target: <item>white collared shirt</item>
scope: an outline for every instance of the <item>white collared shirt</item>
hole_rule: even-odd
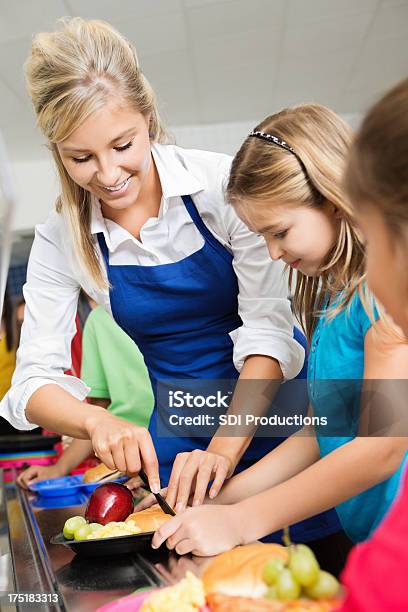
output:
[[[240,370],[247,356],[254,354],[267,355],[278,359],[286,380],[295,377],[303,365],[304,350],[293,338],[293,319],[287,295],[287,284],[283,274],[283,263],[270,260],[264,239],[248,230],[224,198],[224,191],[230,168],[231,157],[223,154],[183,149],[174,145],[154,144],[151,149],[160,179],[163,194],[158,216],[147,220],[140,232],[140,241],[116,223],[103,217],[99,202],[94,197],[91,228],[101,263],[103,259],[95,235],[102,231],[108,248],[111,265],[136,265],[151,266],[179,261],[200,249],[205,241],[192,221],[181,198],[182,195],[191,195],[202,219],[211,232],[233,255],[233,265],[239,284],[239,314],[244,324],[230,333],[234,346],[234,364]],[[80,286],[110,313],[109,290],[94,291],[83,270],[75,260],[74,247],[63,216],[54,211],[45,223],[36,227],[35,238],[30,256],[24,293],[26,303],[25,316],[12,387],[0,403],[0,413],[18,429],[30,429],[36,427],[25,418],[25,407],[32,393],[45,384],[57,384],[82,401],[90,389],[80,380],[64,374],[71,361],[71,341],[75,334],[75,317]]]

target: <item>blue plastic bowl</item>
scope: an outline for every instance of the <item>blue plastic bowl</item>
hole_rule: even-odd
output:
[[[90,494],[95,488],[99,486],[99,483],[83,483],[83,475],[79,474],[72,476],[68,476],[40,481],[29,486],[30,490],[43,498],[51,498],[72,496],[76,494]],[[121,478],[111,482],[124,482],[128,477],[121,477]]]

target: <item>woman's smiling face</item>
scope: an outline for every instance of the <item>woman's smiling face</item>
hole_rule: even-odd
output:
[[[112,99],[107,105],[91,114],[70,136],[56,145],[63,164],[71,179],[84,189],[94,194],[108,209],[121,210],[135,204],[146,177],[151,169],[152,163],[149,134],[149,118],[130,108],[119,106]]]
[[[275,260],[281,260],[292,267],[309,276],[318,276],[321,268],[335,244],[338,231],[338,219],[336,218],[334,206],[329,204],[320,208],[291,205],[274,205],[268,206],[266,203],[260,211],[258,206],[256,214],[244,213],[244,220],[251,229],[265,238],[271,258]],[[251,207],[253,211],[256,207]]]

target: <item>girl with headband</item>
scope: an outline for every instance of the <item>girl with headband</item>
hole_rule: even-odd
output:
[[[364,243],[342,183],[342,178],[352,137],[351,129],[338,115],[323,106],[306,105],[286,109],[263,120],[246,139],[233,160],[226,196],[240,217],[251,230],[263,236],[274,261],[283,261],[289,268],[294,287],[293,306],[310,342],[308,377],[310,408],[314,416],[326,419],[327,424],[294,435],[245,472],[233,477],[226,485],[215,503],[188,509],[162,526],[154,536],[153,545],[157,548],[164,540],[180,554],[212,555],[240,544],[252,542],[266,534],[335,506],[343,527],[351,540],[358,542],[367,539],[383,519],[397,493],[408,443],[405,437],[380,436],[380,427],[372,419],[377,408],[391,412],[391,406],[378,403],[382,387],[376,383],[382,379],[408,378],[408,345],[377,306],[366,284]]]

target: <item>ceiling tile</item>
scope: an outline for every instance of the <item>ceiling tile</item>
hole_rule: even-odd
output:
[[[370,11],[374,12],[378,4],[378,0],[309,0],[288,0],[288,13],[287,22],[289,27],[311,23],[317,20],[327,18],[336,18],[350,14],[356,14],[360,12]]]
[[[250,0],[231,0],[212,4],[207,4],[186,10],[186,20],[188,24],[193,45],[198,40],[207,40],[214,37],[227,35],[231,33],[238,34],[257,30],[260,36],[267,36],[271,35],[269,31],[273,32],[283,26],[284,0]]]
[[[339,110],[338,105],[339,96],[343,91],[355,58],[355,49],[348,49],[347,52],[328,52],[323,57],[317,58],[313,56],[306,55],[302,58],[284,58],[278,69],[278,75],[276,83],[276,102],[279,108],[296,104],[312,102],[330,106],[335,110]]]
[[[408,3],[408,0],[381,0],[380,4],[382,8],[383,7],[395,7],[403,5]]]
[[[43,153],[40,148],[44,140],[36,126],[34,113],[28,104],[26,107],[14,94],[7,86],[0,81],[0,85],[2,93],[0,105],[0,130],[4,137],[8,151],[12,159],[27,158],[35,158],[41,156]]]
[[[161,13],[159,16],[142,18],[138,19],[132,18],[125,21],[119,15],[110,21],[118,30],[134,44],[139,55],[144,57],[150,54],[172,51],[180,49],[185,49],[187,54],[187,41],[184,14],[178,10],[170,13],[166,12]]]
[[[273,90],[271,80],[267,78],[269,65],[258,65],[258,71],[245,70],[235,67],[223,70],[212,71],[203,75],[198,85],[200,112],[201,121],[206,122],[233,121],[245,120],[249,117],[260,117],[269,113],[273,102]]]
[[[166,125],[186,125],[200,122],[200,108],[197,103],[197,99],[195,91],[189,82],[185,81],[179,84],[177,88],[168,89],[163,97],[159,93],[158,97],[159,110]]]
[[[189,8],[202,6],[210,4],[216,4],[220,1],[218,0],[182,0],[182,1],[184,8],[188,9]]]
[[[70,8],[71,14],[90,19],[98,19],[112,21],[115,19],[123,20],[129,18],[141,18],[156,16],[160,17],[161,14],[183,9],[182,0],[121,0],[117,3],[112,0],[65,0],[66,5]]]
[[[370,37],[364,46],[355,64],[352,75],[347,84],[347,91],[358,91],[364,88],[373,92],[378,91],[391,86],[397,81],[408,76],[408,37],[402,36],[403,37],[389,39],[385,41],[374,40]]]
[[[28,96],[25,85],[24,76],[23,65],[28,57],[31,47],[31,40],[27,38],[16,40],[12,40],[0,43],[0,76],[23,102],[28,105]]]
[[[193,64],[199,81],[204,74],[207,80],[212,71],[221,71],[225,69],[246,69],[245,75],[249,72],[255,72],[262,75],[260,66],[269,65],[268,75],[269,79],[276,64],[279,54],[279,39],[273,36],[269,37],[261,36],[255,30],[242,35],[233,33],[208,40],[205,44],[196,42],[193,46]]]
[[[0,16],[0,39],[1,43],[25,37],[30,37],[37,32],[42,31],[46,31],[54,29],[56,20],[61,17],[67,14],[66,6],[62,0],[35,0],[35,2],[28,0],[18,0],[18,2],[9,2],[5,1],[1,3]]]
[[[143,71],[156,93],[160,108],[163,113],[167,123],[176,124],[199,121],[196,84],[192,68],[191,57],[183,51],[171,51],[171,52],[149,55],[142,59],[141,65]]]
[[[381,6],[377,12],[369,33],[370,38],[380,40],[387,40],[391,38],[397,38],[403,35],[408,35],[408,2],[396,5],[389,5]]]
[[[376,86],[375,91],[364,88],[358,90],[348,91],[340,97],[339,105],[343,112],[356,112],[365,113],[370,107],[380,96],[382,92],[381,93]]]
[[[305,25],[300,25],[296,27],[290,27],[284,31],[282,46],[283,44],[282,53],[286,58],[302,56],[306,53],[309,56],[313,55],[322,56],[327,52],[338,51],[352,47],[358,47],[362,42],[372,19],[372,12],[365,11],[354,15],[340,15],[337,17],[324,18],[317,21],[311,22],[305,28]]]
[[[183,51],[176,50],[165,53],[161,53],[153,55],[147,55],[142,62],[142,69],[147,78],[152,84],[154,88],[167,88],[171,87],[175,89],[184,81],[193,82],[193,72],[191,58]]]
[[[0,77],[1,99],[0,128],[2,130],[5,126],[18,121],[21,115],[29,115],[29,109],[22,102]]]

